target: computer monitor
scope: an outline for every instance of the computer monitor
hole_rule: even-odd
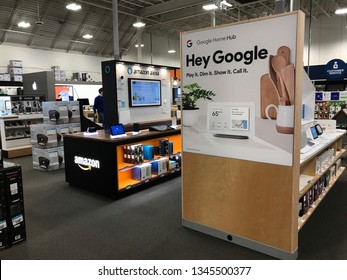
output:
[[[85,105],[90,105],[89,100],[88,98],[78,98],[77,101],[80,101],[78,102],[82,103],[83,107]]]

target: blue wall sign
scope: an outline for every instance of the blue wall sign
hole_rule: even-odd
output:
[[[345,76],[346,69],[346,65],[344,61],[340,59],[333,59],[328,62],[325,67],[325,72],[327,79],[335,79],[333,80],[339,79],[343,79]]]

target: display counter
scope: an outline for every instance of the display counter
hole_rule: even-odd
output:
[[[64,136],[65,172],[65,179],[70,185],[84,189],[113,198],[119,198],[136,190],[156,184],[173,177],[180,175],[181,167],[180,161],[181,143],[181,130],[177,129],[164,131],[141,131],[141,133],[134,135],[129,132],[126,136],[115,138],[111,138],[110,134],[101,129],[94,134],[82,133],[76,133]]]

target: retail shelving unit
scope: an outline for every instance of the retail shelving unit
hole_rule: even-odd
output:
[[[303,72],[304,15],[300,12],[295,12],[208,29],[193,31],[182,34],[182,84],[198,83],[201,87],[213,91],[216,95],[211,102],[201,102],[198,107],[206,108],[200,115],[199,121],[192,127],[183,127],[182,132],[183,149],[182,192],[182,225],[187,227],[260,252],[282,259],[295,259],[298,254],[299,230],[331,188],[343,170],[340,166],[336,171],[336,163],[344,152],[341,138],[345,132],[328,133],[321,135],[322,143],[303,156],[300,154],[302,126],[310,126],[314,115],[314,89]],[[270,54],[274,56],[284,55],[287,65],[293,62],[295,69],[293,86],[295,99],[291,103],[294,112],[293,121],[293,134],[280,132],[276,128],[276,123],[261,115],[262,93],[267,93],[272,86],[266,88],[262,82],[269,68]],[[227,122],[234,116],[226,110],[230,107],[256,127],[253,132],[248,126],[239,134],[244,133],[242,140],[229,137],[220,139],[211,133],[211,124],[215,124],[214,117],[223,113],[225,125],[222,132],[232,134],[239,133]],[[264,50],[264,61],[254,60],[248,65],[243,62],[222,60],[222,56],[233,55],[241,57],[242,51],[250,50],[255,46]],[[322,183],[324,179],[327,182],[312,202],[304,215],[299,218],[299,200],[318,183]],[[316,163],[329,148],[333,155],[326,166],[316,172]],[[196,46],[200,38],[221,38],[206,45]],[[311,180],[300,189],[300,182],[304,174]],[[247,34],[257,34],[251,41],[243,35]],[[305,103],[306,119],[302,121],[303,104]],[[209,64],[196,63],[202,56]],[[234,68],[234,71],[221,71]],[[327,171],[332,172],[328,179]],[[309,85],[309,94],[305,91]],[[183,126],[185,114],[183,109]],[[229,37],[224,34],[235,34]],[[331,170],[335,167],[335,175]],[[285,37],[282,30],[286,30]]]
[[[3,156],[6,158],[10,158],[27,155],[31,155],[30,129],[30,124],[35,124],[42,123],[43,119],[42,114],[25,114],[21,115],[16,115],[0,116],[0,130],[2,150]]]
[[[152,174],[144,180],[135,180],[132,176],[133,169],[144,163],[150,164],[156,159],[164,157],[168,165],[170,155],[181,153],[181,140],[180,129],[161,132],[142,132],[136,136],[130,133],[126,136],[118,138],[111,138],[109,133],[100,130],[95,134],[77,133],[64,136],[65,172],[65,176],[66,180],[70,185],[88,190],[113,198],[118,198],[134,190],[138,190],[161,182],[170,178],[180,175],[180,167],[176,167],[172,169],[167,168],[167,171],[159,175]],[[172,154],[157,156],[152,160],[146,160],[142,163],[137,164],[127,163],[124,162],[124,147],[130,145],[147,145],[158,146],[160,140],[166,140],[173,143],[173,147]]]

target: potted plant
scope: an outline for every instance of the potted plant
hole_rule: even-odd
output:
[[[193,84],[188,84],[183,87],[182,94],[182,99],[183,121],[183,125],[186,126],[192,126],[198,121],[199,115],[199,109],[200,108],[196,107],[196,102],[201,99],[208,100],[212,100],[212,98],[216,94],[211,91],[203,89],[196,83],[191,83]]]

